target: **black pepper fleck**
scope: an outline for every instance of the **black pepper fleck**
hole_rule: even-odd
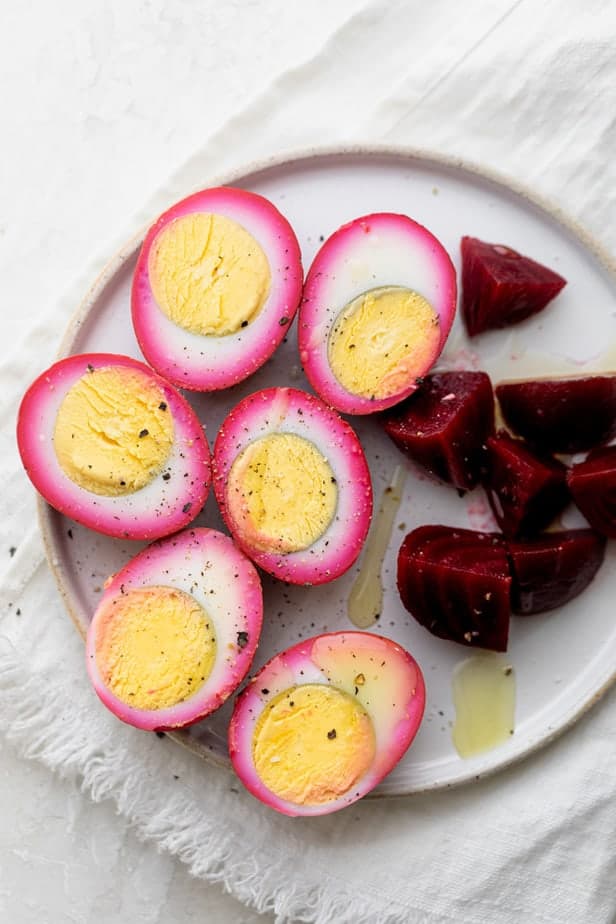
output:
[[[336,739],[337,735],[336,729],[332,729],[327,734],[327,738],[330,740]]]
[[[147,436],[149,433],[148,429],[146,427],[139,432],[139,438],[143,438]]]
[[[245,631],[241,631],[237,633],[237,646],[242,649],[247,645],[249,640],[249,634]]]

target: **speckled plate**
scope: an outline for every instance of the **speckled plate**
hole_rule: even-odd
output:
[[[489,333],[469,344],[457,319],[440,367],[487,369],[494,379],[611,368],[616,354],[616,272],[608,257],[574,224],[518,186],[482,170],[426,153],[399,149],[319,151],[263,165],[215,180],[247,188],[270,198],[295,226],[307,268],[322,238],[353,217],[374,211],[406,212],[437,235],[459,266],[459,239],[464,234],[507,244],[560,271],[570,282],[556,302],[543,313],[508,332]],[[402,608],[395,587],[395,560],[404,532],[424,522],[486,528],[494,525],[480,489],[460,499],[452,489],[433,484],[408,467],[404,493],[383,567],[384,601],[376,631],[393,638],[411,651],[424,671],[428,694],[425,720],[410,751],[374,794],[399,795],[450,786],[477,778],[520,759],[568,727],[596,701],[615,678],[616,648],[614,542],[609,545],[606,562],[589,590],[564,608],[541,616],[512,619],[509,655],[517,680],[515,732],[502,746],[466,760],[459,757],[452,743],[452,674],[457,664],[468,657],[467,649],[429,636]],[[49,558],[69,613],[83,636],[106,579],[143,545],[105,538],[71,522],[40,502],[41,521]],[[61,355],[87,351],[115,351],[141,358],[130,323],[129,300],[131,278],[142,236],[136,237],[113,258],[85,298],[62,343]],[[274,653],[310,635],[348,627],[347,599],[357,568],[328,586],[316,588],[285,587],[264,575],[265,625],[255,670]],[[190,398],[206,426],[211,443],[226,412],[250,391],[273,385],[305,386],[293,329],[275,357],[250,380],[224,393]],[[370,462],[377,504],[401,457],[371,418],[353,420]],[[210,761],[227,764],[226,731],[231,703],[192,729],[170,736]],[[215,503],[211,497],[197,523],[221,527]],[[582,522],[573,511],[566,512],[564,525]]]

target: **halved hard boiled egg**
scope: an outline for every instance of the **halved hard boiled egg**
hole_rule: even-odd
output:
[[[157,542],[142,551],[114,576],[106,588],[89,628],[86,649],[88,674],[100,699],[119,719],[144,730],[178,729],[195,722],[217,709],[239,685],[250,667],[258,643],[262,622],[262,592],[257,570],[227,536],[213,529],[190,529]]]
[[[229,750],[233,767],[247,789],[266,804],[285,815],[321,815],[341,809],[367,794],[389,773],[405,753],[420,726],[425,704],[425,689],[421,670],[410,654],[389,639],[363,632],[341,632],[322,635],[302,642],[269,660],[237,698],[229,729]]]
[[[264,570],[285,581],[296,584],[320,584],[333,580],[349,568],[358,556],[368,532],[372,510],[372,491],[369,469],[359,440],[350,426],[314,396],[296,389],[280,387],[259,391],[242,400],[229,414],[220,428],[214,448],[214,488],[223,517],[236,542]]]
[[[303,283],[300,249],[292,227],[272,203],[261,196],[241,189],[222,187],[200,191],[175,204],[156,221],[146,235],[136,266],[132,290],[132,320],[144,358],[163,376],[178,386],[202,392],[228,388],[252,374],[269,358],[284,337],[298,307]]]
[[[446,251],[430,231],[405,215],[378,213],[358,218],[336,231],[321,247],[308,271],[299,318],[298,338],[301,361],[312,386],[325,402],[343,413],[368,414],[391,407],[412,393],[439,356],[454,320],[456,304],[456,279],[454,267]]]
[[[99,532],[112,536],[134,539],[155,539],[184,527],[202,510],[210,485],[210,454],[203,428],[186,399],[146,365],[126,356],[102,353],[74,355],[59,361],[38,377],[25,394],[18,414],[17,437],[22,461],[30,480],[49,504],[67,516]]]

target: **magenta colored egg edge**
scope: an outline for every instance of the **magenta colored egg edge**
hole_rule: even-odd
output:
[[[305,640],[273,656],[249,682],[236,699],[228,731],[229,754],[234,771],[251,794],[270,807],[283,814],[295,817],[325,815],[345,808],[371,792],[402,758],[415,738],[425,711],[425,683],[421,669],[410,653],[392,640],[372,633],[351,631],[340,631],[321,635]],[[409,693],[407,718],[396,726],[393,748],[379,764],[377,769],[371,768],[351,794],[346,794],[329,803],[312,806],[299,806],[277,796],[262,783],[254,765],[251,742],[254,725],[265,705],[258,691],[267,684],[267,674],[279,664],[301,667],[311,656],[313,647],[319,639],[340,640],[344,637],[361,639],[363,643],[369,638],[378,646],[383,646],[397,658],[402,657],[412,674],[413,680]],[[249,721],[254,715],[254,722]]]
[[[217,187],[195,193],[176,203],[161,215],[148,230],[139,253],[131,291],[131,317],[137,340],[146,360],[162,375],[177,386],[196,391],[213,391],[230,387],[244,380],[255,372],[270,358],[285,336],[296,314],[302,294],[303,273],[299,243],[289,222],[268,199],[255,193],[233,187]],[[254,342],[250,342],[250,325],[241,335],[248,342],[231,368],[226,361],[213,369],[203,368],[188,375],[182,367],[182,355],[171,357],[168,343],[160,343],[157,334],[156,321],[162,314],[156,304],[149,280],[148,263],[151,246],[161,229],[175,219],[204,209],[215,212],[219,202],[228,204],[229,200],[256,215],[258,220],[271,226],[278,241],[277,262],[272,271],[284,273],[279,299],[264,308],[272,319]],[[267,253],[270,262],[273,255]]]
[[[295,584],[324,584],[339,577],[353,565],[360,553],[368,533],[372,514],[373,498],[369,468],[359,440],[352,428],[334,411],[313,395],[294,388],[274,387],[256,392],[246,397],[233,408],[219,429],[213,452],[213,484],[216,497],[223,518],[234,539],[247,555],[267,572],[284,581]],[[315,563],[309,560],[310,550],[285,554],[261,551],[250,546],[230,514],[226,499],[226,482],[232,465],[238,453],[237,444],[247,432],[255,432],[263,413],[273,406],[277,399],[285,400],[303,412],[318,414],[324,421],[332,439],[338,438],[354,450],[345,454],[355,511],[354,527],[346,531],[344,546],[340,548],[333,547]]]
[[[456,272],[449,255],[437,238],[425,227],[407,216],[393,213],[376,213],[357,218],[341,227],[326,240],[317,253],[307,273],[298,321],[298,343],[302,365],[311,385],[324,401],[340,412],[355,415],[371,414],[388,409],[412,394],[418,386],[417,379],[426,374],[436,362],[445,344],[455,318],[457,298]],[[365,234],[365,226],[367,222],[399,225],[402,233],[420,242],[423,248],[428,241],[430,257],[435,262],[435,269],[442,277],[442,302],[433,306],[441,322],[441,334],[437,350],[429,363],[417,373],[405,389],[389,397],[373,400],[349,393],[335,378],[327,358],[327,336],[322,338],[321,349],[310,349],[310,332],[319,322],[319,297],[323,279],[341,257],[355,236]]]
[[[34,487],[52,507],[68,517],[97,532],[117,538],[126,538],[134,540],[152,540],[173,533],[189,524],[202,509],[208,496],[211,480],[211,462],[209,446],[202,425],[186,399],[167,381],[146,365],[130,357],[117,354],[89,353],[72,355],[58,361],[38,376],[25,393],[19,408],[17,424],[17,442],[23,466]],[[172,411],[174,423],[180,422],[186,434],[187,463],[192,469],[194,490],[190,495],[186,491],[186,505],[177,504],[172,512],[163,518],[153,511],[151,520],[144,524],[144,517],[140,513],[136,522],[118,521],[112,513],[99,511],[92,513],[96,496],[80,488],[62,473],[63,480],[61,489],[55,474],[51,471],[45,458],[40,457],[42,446],[32,422],[33,417],[44,417],[44,405],[49,393],[68,378],[67,389],[88,371],[89,367],[100,368],[110,366],[122,366],[140,371],[154,381],[163,393]],[[79,495],[87,496],[90,503],[84,507]],[[195,443],[200,446],[199,456],[195,450]]]
[[[263,618],[263,604],[261,584],[257,571],[249,560],[226,535],[210,528],[192,528],[155,542],[133,557],[113,578],[107,586],[89,627],[86,640],[86,664],[88,675],[97,695],[106,707],[123,722],[147,731],[180,729],[195,723],[219,708],[238,687],[248,673],[259,643]],[[238,648],[234,663],[230,666],[228,680],[207,697],[197,691],[190,699],[179,705],[158,710],[134,709],[113,694],[104,684],[96,663],[96,631],[98,618],[112,599],[116,597],[123,584],[128,583],[134,574],[138,575],[143,564],[150,561],[154,575],[160,561],[164,565],[169,547],[182,547],[205,550],[212,543],[223,543],[234,557],[239,580],[246,581],[242,596],[246,605],[245,618],[248,638],[244,647]],[[135,587],[146,586],[137,579]]]

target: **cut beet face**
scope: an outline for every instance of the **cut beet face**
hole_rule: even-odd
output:
[[[460,490],[468,490],[475,486],[479,480],[485,453],[485,442],[494,431],[494,401],[491,383],[487,374],[482,372],[462,371],[437,373],[426,377],[419,391],[406,402],[384,417],[384,429],[399,449],[442,481],[451,483]]]
[[[564,605],[585,590],[593,579],[604,559],[606,539],[591,529],[578,529],[546,534],[533,540],[508,542],[508,550],[512,572],[512,610],[521,615],[534,615]]]
[[[616,538],[616,446],[593,451],[586,460],[573,466],[570,470],[568,476],[569,489],[576,505],[594,529],[611,538]]]
[[[461,241],[462,269],[462,312],[469,336],[474,336],[486,330],[503,328],[517,323],[541,311],[561,290],[566,284],[565,279],[545,266],[503,245],[483,242],[475,238],[464,236]]]
[[[569,497],[566,479],[566,467],[555,459],[537,456],[522,442],[502,431],[487,440],[487,459],[484,485],[491,506],[500,527],[506,536],[532,535],[548,525],[567,504]]]
[[[407,535],[399,551],[397,579],[402,602],[416,620],[435,636],[470,646],[505,652],[507,646],[510,612],[510,591],[511,579],[506,552],[501,536],[438,525],[419,527]]]
[[[597,376],[506,382],[498,385],[495,390],[505,421],[510,428],[537,446],[549,452],[570,453],[587,451],[616,437],[616,375]]]

